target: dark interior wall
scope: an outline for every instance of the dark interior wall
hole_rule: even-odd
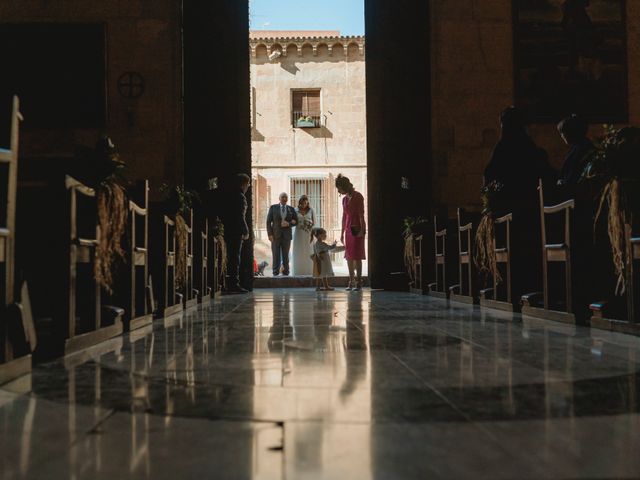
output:
[[[391,285],[390,273],[403,271],[403,244],[401,233],[403,219],[408,216],[421,215],[425,216],[429,213],[431,200],[430,175],[431,132],[430,121],[430,53],[429,2],[406,0],[365,0],[367,50],[366,55],[367,97],[367,126],[368,170],[370,275],[372,286],[385,288]],[[408,189],[403,188],[402,176],[408,178]]]
[[[199,189],[209,178],[218,177],[223,180],[228,176],[239,172],[250,173],[251,167],[250,124],[249,31],[248,0],[184,0],[183,9],[184,20],[185,108],[185,177],[188,184]]]
[[[182,102],[180,91],[182,81],[180,33],[180,0],[156,0],[152,2],[141,0],[114,1],[98,0],[22,0],[0,2],[0,30],[5,31],[9,28],[25,32],[51,30],[56,37],[50,44],[60,45],[58,53],[51,47],[39,49],[25,41],[16,46],[6,42],[0,44],[4,68],[30,67],[23,74],[54,66],[29,84],[30,88],[22,100],[25,110],[25,120],[21,125],[21,172],[29,171],[31,158],[50,159],[46,166],[54,171],[64,169],[64,159],[73,158],[77,145],[93,146],[101,133],[106,132],[112,137],[128,167],[128,176],[133,180],[149,178],[154,196],[163,182],[182,178]],[[128,72],[138,72],[145,81],[144,93],[137,98],[125,98],[118,89],[118,80]],[[104,28],[104,48],[90,50],[86,35],[81,34],[83,29],[95,30],[96,25]],[[79,115],[69,118],[78,102],[86,104],[99,121]],[[102,75],[103,92],[96,91],[92,80],[87,81],[86,76]],[[83,76],[74,76],[67,66],[71,62],[76,62],[73,68],[84,69]],[[0,98],[14,93],[5,91],[7,83],[0,81]],[[104,103],[104,111],[95,112],[91,103]],[[11,56],[28,57],[26,62],[11,62]],[[68,87],[60,89],[55,86],[64,78]],[[100,62],[104,65],[96,72],[87,72]],[[69,105],[66,113],[59,113],[62,105]],[[39,101],[43,97],[58,97],[47,102]],[[72,51],[64,47],[65,40],[73,46]],[[56,25],[63,26],[63,34],[55,30]],[[97,55],[101,58],[81,58],[85,55]],[[11,54],[2,50],[13,47]]]
[[[432,69],[433,200],[436,205],[448,208],[450,217],[455,216],[456,207],[481,210],[480,190],[483,180],[483,173],[500,133],[498,117],[501,110],[517,102],[516,89],[516,60],[521,55],[515,43],[517,38],[516,13],[512,8],[519,3],[515,0],[468,0],[455,2],[431,1]],[[640,1],[626,0],[626,26],[629,123],[637,125],[640,121]],[[558,134],[554,120],[546,123],[533,123],[529,129],[534,141],[548,152],[552,164],[557,170],[561,167],[567,148]],[[601,121],[591,124],[591,137],[599,137],[602,133]],[[553,50],[554,44],[544,43],[549,49]],[[536,5],[535,1],[520,4]]]

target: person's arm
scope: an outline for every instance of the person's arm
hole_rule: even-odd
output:
[[[273,241],[274,232],[273,227],[273,207],[270,207],[268,213],[266,223],[267,230],[269,241]]]
[[[296,226],[297,224],[297,213],[293,207],[287,207],[290,208],[291,215],[291,219],[289,223],[292,226]]]
[[[346,219],[346,212],[344,206],[344,200],[343,202],[343,211],[342,220],[341,239],[341,243],[345,244],[344,243],[345,239]]]
[[[313,209],[310,209],[311,213],[311,219],[312,227],[315,226],[316,220],[315,213]]]
[[[318,242],[317,246],[316,247],[318,254],[327,253],[333,248],[324,242]]]
[[[359,210],[360,222],[361,227],[359,235],[361,237],[365,236],[367,228],[365,215],[364,198],[361,194],[360,196],[359,201],[360,202],[359,206]]]
[[[243,240],[248,240],[250,236],[249,228],[246,219],[246,214],[248,207],[247,201],[245,196],[241,192],[239,200],[241,204],[241,229]]]

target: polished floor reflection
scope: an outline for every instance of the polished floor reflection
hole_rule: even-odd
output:
[[[478,309],[423,297],[388,292],[322,293],[306,290],[274,290],[223,299],[205,310],[166,320],[77,355],[36,367],[32,375],[0,388],[0,478],[92,479],[97,478],[363,479],[640,478],[640,400],[638,384],[640,342],[638,338],[497,313],[483,315]]]

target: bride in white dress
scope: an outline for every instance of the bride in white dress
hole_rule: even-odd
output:
[[[311,276],[313,273],[313,263],[311,257],[313,250],[311,242],[311,233],[316,221],[315,214],[309,204],[309,200],[306,195],[302,195],[299,200],[297,209],[298,221],[293,233],[292,263],[291,274],[294,276]]]

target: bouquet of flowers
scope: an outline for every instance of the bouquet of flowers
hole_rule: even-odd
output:
[[[312,232],[313,224],[310,220],[305,218],[300,222],[299,222],[297,226],[307,233],[311,233]]]

